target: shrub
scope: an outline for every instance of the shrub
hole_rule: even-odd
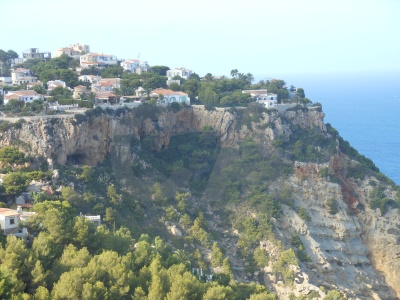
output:
[[[335,215],[338,211],[338,204],[336,199],[332,198],[328,200],[327,204],[329,208],[329,213],[333,215]]]

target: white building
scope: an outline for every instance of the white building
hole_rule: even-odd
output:
[[[20,85],[21,84],[25,84],[38,81],[37,77],[33,76],[32,75],[31,71],[29,69],[21,68],[11,69],[11,74],[12,84]]]
[[[101,224],[101,216],[99,215],[92,216],[88,215],[83,216],[90,221],[90,222],[96,226],[100,226]]]
[[[27,230],[19,229],[20,223],[25,223],[28,218],[36,214],[35,212],[24,212],[21,206],[18,206],[16,210],[5,208],[0,208],[0,226],[3,233],[7,235],[10,234],[22,237],[27,235]]]
[[[61,87],[65,88],[66,87],[66,83],[64,81],[60,80],[55,80],[51,81],[48,81],[47,84],[48,90],[50,91],[57,87]]]
[[[277,94],[269,93],[268,93],[267,89],[262,89],[258,90],[243,90],[242,93],[246,93],[251,95],[256,102],[266,107],[267,108],[272,108],[278,104]]]
[[[82,75],[78,77],[78,79],[84,82],[96,83],[97,82],[103,78],[101,76],[93,75]]]
[[[30,103],[35,100],[39,99],[43,100],[45,98],[44,97],[33,90],[21,90],[17,91],[9,91],[4,97],[4,104],[7,104],[10,100],[14,99]]]
[[[150,97],[159,97],[159,103],[162,105],[168,105],[174,102],[181,103],[185,103],[190,106],[190,99],[188,95],[188,94],[179,91],[175,91],[167,89],[155,89],[157,90],[153,90],[150,94]]]
[[[122,62],[121,63],[121,68],[122,66],[124,70],[129,71],[133,73],[141,74],[143,72],[148,72],[150,68],[150,67],[146,61],[135,59],[131,59],[129,60],[125,60]]]
[[[29,48],[29,49],[24,51],[22,54],[22,55],[25,60],[30,59],[51,59],[51,53],[49,52],[41,52],[40,53],[39,48]]]
[[[54,53],[54,57],[59,57],[64,54],[77,60],[79,60],[81,55],[82,55],[86,54],[90,52],[90,47],[91,46],[82,44],[76,43],[78,44],[72,44],[68,47],[65,47],[57,49]]]
[[[4,83],[8,83],[6,84],[10,83],[11,85],[12,81],[12,77],[0,77],[0,82]]]
[[[10,233],[18,228],[20,222],[19,215],[18,211],[10,209],[4,208],[0,208],[0,226],[4,233],[6,234]]]
[[[174,68],[176,69],[171,69],[166,72],[167,78],[168,76],[168,80],[172,80],[175,76],[179,76],[182,78],[187,80],[193,73],[192,71],[184,68]]]
[[[117,57],[113,55],[94,53],[90,53],[80,56],[80,64],[81,68],[89,68],[93,66],[98,67],[103,67],[111,65],[116,65],[117,63]]]

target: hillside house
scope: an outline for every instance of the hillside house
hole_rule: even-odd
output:
[[[64,54],[77,60],[79,60],[81,55],[84,55],[90,52],[90,47],[91,46],[82,44],[76,43],[78,44],[72,44],[68,47],[65,47],[57,49],[54,53],[54,57],[56,58],[59,57]]]
[[[22,53],[22,57],[26,60],[29,59],[51,59],[51,53],[49,52],[41,52],[40,53],[39,48],[28,48],[30,49],[26,50]]]
[[[174,102],[180,103],[184,103],[188,105],[190,105],[190,99],[188,95],[188,94],[179,91],[175,91],[167,89],[155,89],[157,90],[153,90],[150,94],[151,97],[157,97],[158,95],[159,100],[159,104],[164,106],[170,104]]]
[[[87,88],[88,87],[81,85],[77,85],[79,86],[75,86],[73,92],[73,98],[76,99],[80,99],[82,94],[86,94],[88,93]]]
[[[4,208],[0,208],[0,226],[3,231],[4,234],[8,234],[18,229],[19,224],[20,220],[19,217],[19,213],[15,210]]]
[[[1,229],[5,235],[15,235],[21,237],[27,236],[27,232],[26,228],[20,228],[20,224],[24,224],[27,220],[27,219],[36,214],[35,212],[24,212],[21,206],[18,206],[16,210],[5,208],[0,208],[0,225]]]
[[[30,103],[34,101],[35,100],[42,100],[44,99],[43,95],[38,94],[36,91],[32,90],[20,90],[18,91],[9,91],[4,97],[4,104],[7,104],[10,100],[14,99],[18,100],[23,101],[26,103]]]
[[[94,92],[100,92],[113,91],[114,89],[118,89],[121,87],[120,82],[120,78],[103,78],[105,79],[101,79],[95,83],[92,84],[91,89]]]
[[[171,69],[166,72],[166,74],[168,78],[168,80],[172,80],[175,76],[179,76],[184,79],[187,80],[193,73],[192,71],[184,68],[174,68],[176,69]]]
[[[36,81],[38,82],[32,82],[27,84],[27,90],[31,90],[34,86],[39,86],[43,87],[43,83],[40,81]]]
[[[131,59],[129,60],[125,60],[121,62],[121,67],[125,70],[134,73],[140,74],[144,72],[148,72],[150,68],[149,64],[145,61],[136,59]]]
[[[258,103],[262,105],[267,108],[272,108],[278,104],[277,94],[269,93],[268,93],[267,89],[261,89],[259,90],[243,90],[242,93],[245,93],[250,94],[253,99]]]
[[[80,65],[82,69],[92,67],[92,66],[101,68],[102,67],[110,66],[118,64],[117,63],[117,57],[113,55],[94,53],[90,53],[80,56]]]
[[[11,69],[11,74],[12,84],[20,85],[21,84],[25,84],[38,81],[37,77],[33,76],[33,75],[29,69],[21,68],[17,68],[15,69]]]
[[[65,88],[66,86],[66,82],[65,82],[61,80],[55,80],[51,81],[48,81],[47,83],[48,91],[50,91],[58,87],[60,87]]]
[[[78,77],[79,80],[83,82],[86,82],[95,83],[102,79],[102,77],[101,76],[93,75],[82,75]]]

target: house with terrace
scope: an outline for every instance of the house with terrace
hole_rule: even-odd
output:
[[[108,66],[117,65],[117,57],[113,55],[105,54],[93,53],[90,53],[80,56],[80,65],[82,69],[89,68],[93,66],[96,67],[100,68]]]
[[[105,79],[100,79],[100,80],[92,84],[91,87],[92,92],[101,92],[112,91],[115,89],[120,89],[121,85],[120,84],[120,78],[103,78]]]
[[[176,69],[171,69],[166,72],[166,74],[168,78],[168,80],[173,80],[175,76],[178,76],[186,80],[190,78],[189,77],[194,73],[192,71],[184,68],[174,68]]]
[[[17,68],[15,69],[11,69],[11,74],[12,84],[18,85],[23,84],[27,84],[32,82],[36,82],[38,81],[37,77],[33,76],[32,72],[28,69],[22,68]]]
[[[60,87],[65,88],[66,86],[66,82],[65,82],[61,80],[54,80],[52,81],[48,81],[47,83],[48,91],[50,91],[56,88],[56,87]]]
[[[146,61],[135,59],[128,59],[130,60],[125,60],[121,62],[121,67],[125,70],[134,73],[140,74],[144,72],[148,72],[150,70],[150,66],[149,65]]]
[[[14,235],[20,237],[27,237],[28,233],[26,228],[21,227],[28,219],[36,214],[35,212],[27,212],[23,211],[21,206],[17,206],[17,210],[5,208],[0,208],[0,227],[5,235]]]
[[[78,44],[72,44],[68,47],[63,47],[58,49],[54,52],[54,56],[55,58],[59,57],[64,54],[77,60],[79,60],[81,55],[84,55],[90,52],[90,47],[91,46],[82,44],[76,43]]]
[[[267,89],[262,89],[258,90],[243,90],[242,93],[245,93],[250,94],[253,99],[258,103],[262,105],[267,108],[272,108],[278,104],[278,99],[277,94],[269,93],[268,93]]]
[[[93,75],[82,75],[78,77],[79,80],[83,82],[86,82],[95,83],[102,79],[102,77],[101,76]]]
[[[10,91],[6,94],[4,96],[4,104],[6,105],[10,100],[14,99],[18,100],[23,101],[26,103],[30,103],[34,101],[35,100],[42,100],[44,99],[43,95],[38,94],[36,91],[32,90],[21,90],[17,91]]]
[[[185,93],[180,91],[175,91],[168,89],[164,89],[160,88],[160,89],[153,90],[150,94],[150,97],[158,97],[159,104],[163,106],[169,105],[174,102],[179,103],[184,103],[188,105],[190,105],[190,100],[189,95]]]

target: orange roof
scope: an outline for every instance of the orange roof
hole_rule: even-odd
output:
[[[107,91],[105,92],[96,92],[95,94],[96,98],[103,98],[114,97],[116,96],[115,93]]]
[[[11,91],[6,94],[5,97],[13,95],[24,96],[36,96],[38,95],[36,91],[32,90],[20,90],[16,91]]]
[[[14,210],[6,208],[0,208],[0,215],[7,216],[17,216],[20,214],[15,210]]]
[[[169,89],[155,89],[157,90],[153,90],[152,93],[154,93],[158,95],[159,94],[164,95],[162,96],[178,95],[187,96],[188,94],[178,91],[174,91]]]

